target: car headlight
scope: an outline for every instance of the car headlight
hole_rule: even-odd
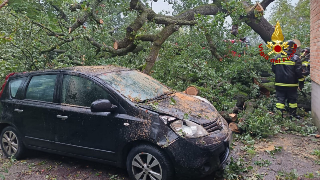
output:
[[[170,126],[176,133],[183,137],[192,138],[196,138],[208,135],[208,132],[201,126],[195,123],[188,120],[178,120],[171,123]]]

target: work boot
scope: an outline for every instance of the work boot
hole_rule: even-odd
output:
[[[289,108],[290,119],[292,120],[293,117],[297,119],[298,119],[302,118],[300,116],[296,114],[296,108]]]

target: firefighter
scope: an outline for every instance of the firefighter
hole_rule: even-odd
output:
[[[302,50],[302,54],[300,58],[301,58],[302,64],[303,76],[305,77],[309,75],[310,73],[310,48],[308,47]]]
[[[289,110],[290,118],[294,117],[298,119],[301,118],[296,114],[297,104],[297,88],[302,89],[304,85],[304,79],[302,73],[302,64],[300,58],[295,54],[297,46],[295,42],[289,39],[288,43],[289,47],[286,50],[287,55],[281,54],[276,57],[277,61],[272,65],[272,70],[275,74],[275,80],[276,94],[277,100],[276,107],[282,112],[282,116],[285,109],[285,101],[289,102]]]

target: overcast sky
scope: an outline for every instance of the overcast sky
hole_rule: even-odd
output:
[[[165,0],[158,0],[157,2],[153,2],[153,0],[149,1],[152,2],[152,9],[156,12],[160,12],[164,10],[164,11],[168,11],[172,12],[172,4],[171,6],[168,2],[168,0],[166,0],[166,2],[163,1]],[[274,5],[275,3],[274,2],[272,3],[268,6],[266,11],[265,12],[265,18],[268,18],[270,15],[270,10]],[[295,6],[299,0],[291,0],[291,4]],[[257,1],[255,0],[251,0],[253,3]]]

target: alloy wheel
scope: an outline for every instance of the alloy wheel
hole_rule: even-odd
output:
[[[160,164],[158,160],[152,155],[148,153],[139,153],[133,158],[132,163],[132,171],[134,176],[136,180],[162,180],[162,169]]]
[[[3,150],[10,156],[12,156],[16,154],[18,150],[18,139],[16,135],[13,131],[8,131],[4,132],[4,133],[2,137],[2,147],[4,148]]]

